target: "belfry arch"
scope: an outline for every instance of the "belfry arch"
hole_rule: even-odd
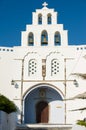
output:
[[[41,45],[43,46],[47,46],[48,44],[48,34],[46,30],[43,30],[41,34]]]
[[[63,100],[64,96],[61,91],[57,88],[57,90],[53,85],[47,84],[38,84],[32,87],[28,90],[27,91],[24,96],[24,123],[30,124],[39,123],[64,123],[64,104]],[[58,106],[60,105],[61,108],[59,109],[56,107]],[[62,119],[59,119],[61,115]],[[55,114],[56,115],[58,116],[55,117]],[[56,118],[57,118],[57,120],[55,119]]]

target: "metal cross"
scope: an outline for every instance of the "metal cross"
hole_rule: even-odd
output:
[[[48,5],[45,1],[42,5],[45,7],[48,6]]]

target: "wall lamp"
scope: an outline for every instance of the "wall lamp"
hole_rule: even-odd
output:
[[[17,83],[16,84],[15,80],[12,80],[11,83],[11,85],[15,85],[16,90],[18,87],[19,87]]]
[[[79,87],[79,85],[76,79],[74,79],[73,84],[77,87]]]

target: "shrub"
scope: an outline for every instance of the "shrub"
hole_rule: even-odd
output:
[[[85,126],[86,128],[86,121],[84,120],[78,120],[77,123],[78,125]]]
[[[9,113],[14,112],[18,111],[17,110],[17,109],[14,103],[4,96],[2,95],[0,95],[0,110],[1,110],[9,114]]]

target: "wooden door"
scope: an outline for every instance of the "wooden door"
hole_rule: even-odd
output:
[[[48,119],[49,113],[48,103],[43,101],[41,102],[39,102],[36,107],[36,119],[37,123],[48,123]]]

